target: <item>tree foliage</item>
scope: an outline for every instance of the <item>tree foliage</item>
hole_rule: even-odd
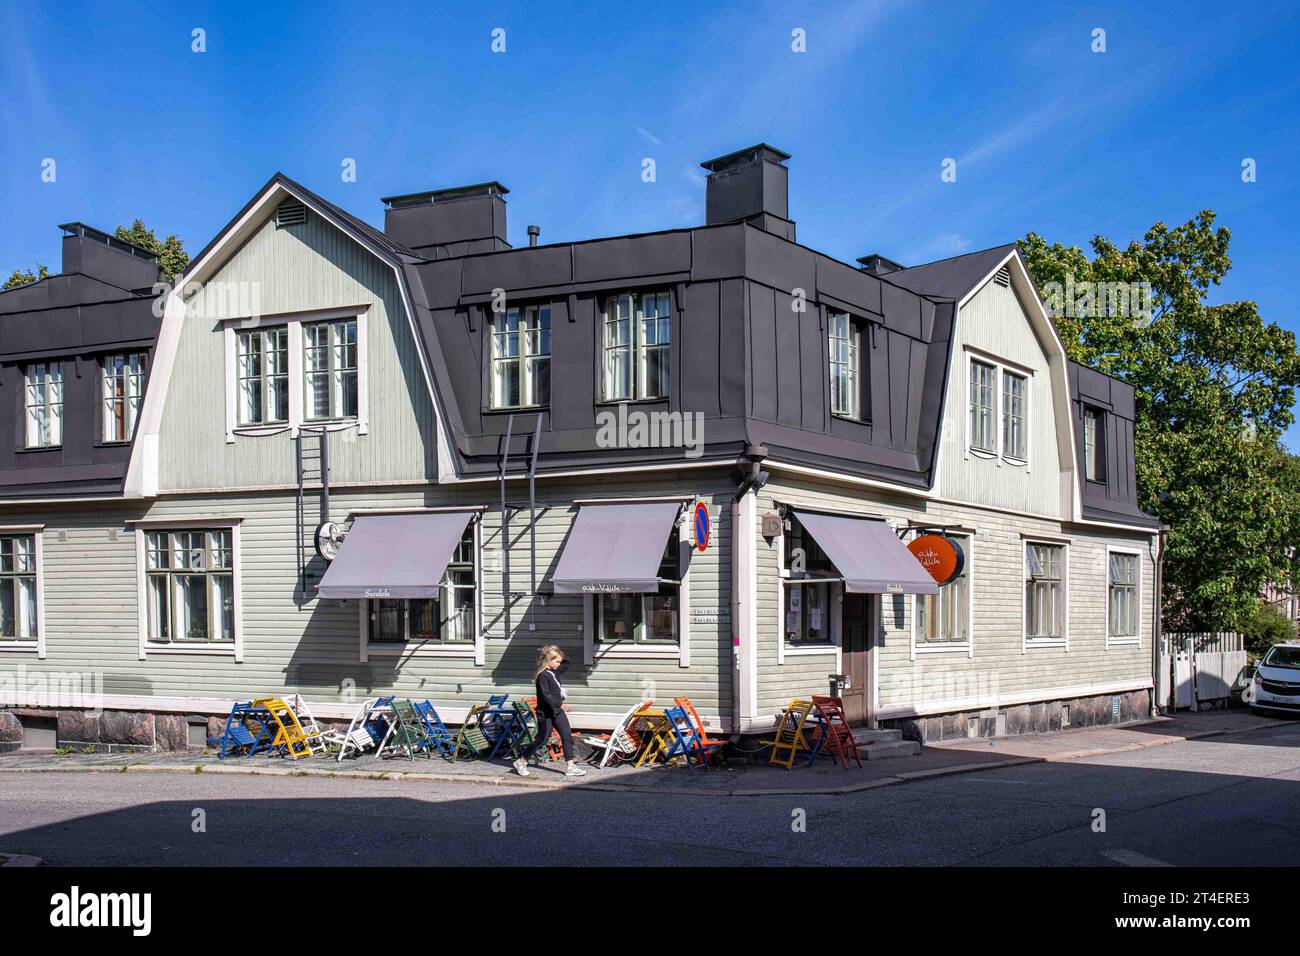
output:
[[[45,265],[38,264],[36,272],[15,269],[0,287],[0,291],[7,290],[48,277],[49,271]]]
[[[1143,318],[1104,306],[1056,316],[1056,325],[1070,357],[1135,386],[1137,420],[1135,438],[1139,503],[1171,526],[1165,560],[1166,625],[1177,629],[1220,630],[1246,624],[1264,584],[1280,581],[1291,564],[1300,529],[1300,468],[1279,442],[1290,423],[1300,369],[1294,334],[1262,319],[1253,300],[1210,304],[1209,295],[1231,268],[1228,229],[1215,226],[1215,213],[1206,209],[1184,224],[1171,229],[1161,221],[1123,249],[1099,234],[1091,241],[1091,257],[1079,248],[1050,243],[1032,231],[1018,244],[1041,292],[1052,283],[1149,283],[1151,309]]]
[[[157,238],[153,229],[146,227],[142,220],[135,218],[130,228],[119,225],[116,230],[116,237],[146,249],[158,255],[160,260],[160,270],[166,280],[170,282],[185,269],[191,259],[183,246],[183,241],[174,234],[167,235],[166,239],[161,241]]]

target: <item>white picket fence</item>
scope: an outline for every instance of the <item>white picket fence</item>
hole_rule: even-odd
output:
[[[1245,670],[1246,654],[1242,635],[1231,632],[1196,632],[1163,635],[1159,698],[1165,705],[1180,709],[1197,710],[1199,704],[1227,699]]]

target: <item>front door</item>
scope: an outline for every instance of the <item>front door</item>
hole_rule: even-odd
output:
[[[850,686],[842,691],[843,703],[846,716],[851,725],[866,724],[870,718],[871,684],[870,619],[873,595],[847,593],[843,596],[841,637],[843,673],[849,677]]]

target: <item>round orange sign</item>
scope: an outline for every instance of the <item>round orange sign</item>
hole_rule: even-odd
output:
[[[937,534],[925,534],[911,541],[908,545],[909,550],[940,585],[948,584],[959,576],[964,566],[964,555],[959,544],[947,537]]]

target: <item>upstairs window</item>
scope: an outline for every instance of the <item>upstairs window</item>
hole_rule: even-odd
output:
[[[287,422],[289,413],[288,390],[288,328],[282,326],[238,332],[237,338],[238,386],[238,421],[240,425],[255,425]]]
[[[836,416],[858,419],[864,418],[863,412],[861,364],[861,327],[846,313],[832,312],[829,317],[829,344],[831,411]]]
[[[59,362],[33,364],[25,371],[25,445],[29,448],[58,447],[62,442],[63,395],[63,365]]]
[[[1090,407],[1084,407],[1084,467],[1086,480],[1104,482],[1106,473],[1104,452],[1105,446],[1105,423],[1104,412]]]
[[[106,355],[101,362],[102,375],[101,380],[103,422],[101,433],[103,442],[127,442],[132,438],[142,402],[145,382],[146,356],[142,353]]]
[[[358,413],[357,323],[355,318],[343,320],[306,324],[302,327],[304,347],[304,404],[305,418],[310,421],[356,418]]]
[[[605,401],[666,398],[669,394],[670,376],[670,294],[666,291],[619,294],[607,300],[602,326],[602,396]]]
[[[993,365],[977,360],[970,360],[970,391],[969,400],[970,422],[970,444],[972,448],[996,453],[996,434],[994,430],[994,412],[996,369]]]
[[[35,539],[33,535],[0,536],[0,641],[33,641],[38,639],[37,615],[36,558]]]
[[[491,407],[500,409],[550,405],[551,308],[547,305],[510,309],[495,315],[491,335]]]
[[[234,560],[231,529],[223,528],[148,532],[145,541],[148,641],[157,644],[233,644],[235,640],[234,619]]]
[[[1022,460],[1027,458],[1027,438],[1025,429],[1026,411],[1026,392],[1027,380],[1024,375],[1004,370],[1002,377],[1002,454],[1007,457]]]

